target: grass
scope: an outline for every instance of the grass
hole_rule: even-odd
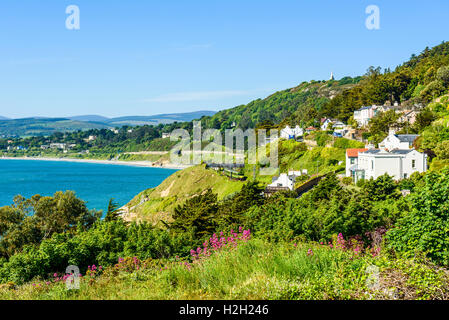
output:
[[[326,248],[314,248],[314,256],[307,255],[308,246],[294,247],[292,243],[274,247],[257,239],[240,245],[237,249],[222,251],[198,263],[193,263],[190,269],[179,263],[174,262],[168,265],[167,269],[150,268],[118,273],[112,276],[107,269],[104,274],[92,281],[86,277],[82,280],[80,290],[67,291],[63,283],[52,283],[48,285],[41,281],[38,287],[28,284],[13,290],[6,288],[0,289],[0,299],[127,299],[273,299],[342,298],[355,298],[357,293],[356,285],[363,286],[363,277],[359,277],[351,271],[363,268],[365,262],[361,260],[351,260],[344,252],[334,252]],[[348,277],[353,274],[356,278]]]
[[[118,300],[135,299],[139,300],[180,299],[219,299],[289,300],[304,299],[322,300],[359,299],[447,299],[449,291],[449,278],[446,271],[419,260],[404,260],[383,255],[374,258],[369,255],[356,255],[352,252],[311,243],[301,243],[297,245],[290,243],[273,244],[257,239],[253,239],[247,242],[242,242],[235,248],[226,248],[216,252],[209,257],[186,265],[184,261],[176,260],[161,262],[154,261],[133,263],[133,259],[125,259],[123,265],[127,268],[117,268],[119,264],[107,268],[100,274],[85,275],[82,279],[79,290],[67,290],[63,282],[47,282],[37,279],[31,283],[17,287],[12,284],[0,285],[0,299],[61,300],[69,299],[84,300]],[[375,265],[379,267],[379,287],[373,288],[369,287],[367,269]]]
[[[130,210],[132,219],[149,221],[154,223],[160,219],[169,219],[173,211],[176,206],[183,203],[188,199],[194,196],[202,193],[210,187],[214,193],[218,194],[218,199],[222,199],[240,190],[244,183],[240,181],[234,181],[211,170],[206,169],[204,165],[199,165],[176,172],[164,181],[156,188],[145,190],[135,197],[127,206]]]

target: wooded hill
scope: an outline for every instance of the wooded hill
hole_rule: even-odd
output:
[[[409,60],[398,67],[393,71],[386,69],[382,71],[381,67],[369,67],[365,75],[354,78],[346,77],[339,80],[302,82],[299,86],[275,93],[264,99],[255,100],[247,104],[219,112],[213,116],[203,118],[208,127],[225,129],[231,127],[234,121],[238,127],[244,129],[266,123],[278,124],[284,121],[293,125],[297,124],[308,125],[318,122],[320,118],[327,117],[336,118],[346,121],[352,116],[354,111],[364,105],[379,104],[399,102],[407,105],[426,104],[447,91],[449,84],[449,43],[445,42],[431,49],[427,48],[419,55],[413,54]]]

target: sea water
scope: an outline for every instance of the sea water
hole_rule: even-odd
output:
[[[110,199],[114,198],[117,203],[122,206],[129,202],[132,198],[145,189],[156,187],[176,170],[160,168],[144,167],[137,167],[122,165],[87,163],[59,161],[19,160],[8,160],[0,159],[0,207],[12,204],[14,196],[21,195],[28,198],[36,194],[43,196],[50,196],[59,191],[73,190],[77,196],[87,202],[88,209],[106,210]]]

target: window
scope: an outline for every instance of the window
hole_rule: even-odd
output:
[[[404,179],[407,179],[407,173],[404,173]]]
[[[355,164],[355,158],[351,158],[350,161],[351,164]]]
[[[416,160],[412,160],[412,168],[415,169],[416,167]]]
[[[373,171],[374,169],[374,160],[371,160],[371,165]]]

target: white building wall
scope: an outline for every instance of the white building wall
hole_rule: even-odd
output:
[[[418,172],[423,172],[427,171],[427,155],[418,152],[418,151],[414,150],[408,154],[407,155],[403,160],[403,174],[407,174],[407,178],[411,176],[413,173]],[[413,168],[413,159],[414,161],[415,166]]]
[[[294,187],[294,182],[291,180],[290,179],[286,173],[281,173],[277,180],[267,186],[272,187],[286,187],[293,191]]]
[[[385,153],[375,154],[359,153],[358,166],[359,169],[365,170],[365,179],[369,179],[371,178],[376,179],[380,176],[384,175],[385,173],[391,176],[396,180],[410,177],[414,172],[427,172],[427,155],[414,150],[406,154],[393,154]],[[413,168],[413,160],[415,165]]]
[[[358,158],[352,158],[347,155],[349,154],[346,154],[346,175],[347,177],[351,177],[351,173],[350,168],[353,166],[358,164]],[[353,163],[351,163],[351,159],[355,159],[353,161]]]

